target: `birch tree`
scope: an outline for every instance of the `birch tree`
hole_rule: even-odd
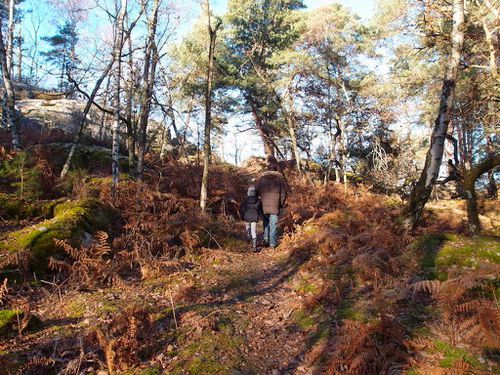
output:
[[[113,119],[112,132],[112,175],[113,193],[115,193],[119,180],[119,175],[120,171],[119,167],[120,149],[120,140],[119,136],[120,120],[120,104],[121,82],[121,59],[123,43],[123,26],[127,8],[127,0],[121,0],[121,4],[116,21],[116,28],[115,39],[113,49],[113,59],[115,62],[115,68],[113,76],[115,86],[114,87]]]
[[[15,108],[15,93],[11,78],[11,74],[8,62],[8,52],[5,46],[2,30],[3,30],[3,18],[0,16],[0,62],[2,73],[5,92],[5,110],[3,114],[6,118],[7,125],[11,133],[13,150],[17,151],[21,148],[21,144],[19,132],[19,123],[17,114]]]
[[[435,122],[431,137],[429,149],[426,156],[425,164],[420,177],[413,188],[410,197],[408,204],[405,210],[406,222],[406,227],[413,227],[419,222],[424,207],[430,197],[434,185],[438,177],[443,155],[445,142],[448,133],[448,129],[453,109],[457,79],[461,56],[464,43],[464,0],[453,0],[452,6],[453,20],[453,25],[450,38],[451,40],[451,50],[446,62],[446,69],[440,97],[439,111]]]
[[[7,39],[6,54],[7,64],[7,68],[12,78],[13,70],[13,60],[14,38],[14,29],[15,25],[14,20],[15,0],[9,0],[8,11],[8,18]]]

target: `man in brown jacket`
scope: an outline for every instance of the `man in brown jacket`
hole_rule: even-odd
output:
[[[264,233],[264,241],[274,249],[277,245],[277,225],[280,209],[284,207],[287,195],[286,185],[282,174],[278,172],[277,163],[268,163],[267,170],[261,174],[255,186],[258,196],[260,196],[263,215]]]

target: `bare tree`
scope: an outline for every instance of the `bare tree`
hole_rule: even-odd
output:
[[[123,34],[123,26],[127,8],[127,0],[121,0],[121,7],[120,7],[116,22],[116,28],[115,39],[113,49],[113,59],[116,63],[113,77],[115,82],[115,88],[113,110],[114,113],[112,131],[112,173],[113,193],[115,193],[117,185],[119,181],[119,164],[120,150],[119,145],[120,109],[121,79],[121,59],[123,43],[124,39]]]
[[[217,19],[216,24],[212,26],[210,7],[210,0],[206,0],[206,5],[207,26],[209,38],[208,63],[207,68],[207,79],[205,93],[205,117],[204,140],[203,172],[200,196],[200,207],[204,212],[206,209],[208,190],[209,168],[211,153],[211,143],[210,139],[211,131],[211,118],[212,96],[212,90],[214,75],[214,57],[217,33],[218,29],[222,26],[221,21]]]
[[[115,61],[115,54],[113,54],[111,60],[106,67],[97,81],[87,101],[86,105],[82,114],[80,118],[78,129],[73,142],[69,153],[63,168],[60,175],[60,178],[64,178],[67,174],[71,165],[72,159],[79,143],[85,127],[87,116],[90,110],[99,89],[102,83],[109,73],[110,72]],[[70,82],[74,82],[73,78],[72,78],[68,71],[68,78]]]
[[[160,4],[160,0],[153,0],[153,7],[148,22],[148,35],[146,41],[144,60],[143,83],[141,94],[141,109],[139,119],[139,134],[138,143],[139,147],[137,167],[137,172],[140,179],[142,177],[144,166],[144,159],[146,148],[147,129],[155,80],[157,63],[159,58],[158,53],[158,49],[156,45],[156,33],[158,17],[158,12]]]
[[[11,79],[11,75],[8,63],[8,54],[4,44],[3,33],[2,35],[3,24],[2,17],[0,17],[0,63],[2,72],[5,91],[5,97],[6,101],[5,106],[5,110],[3,114],[6,117],[7,125],[10,130],[12,138],[12,146],[15,151],[19,150],[21,146],[19,131],[19,126],[18,117],[15,110],[15,94],[13,85]]]
[[[7,37],[6,55],[7,62],[7,68],[12,78],[13,70],[13,59],[14,37],[14,29],[15,25],[14,22],[14,18],[15,0],[9,0],[8,12],[9,14],[8,20]]]
[[[20,83],[22,80],[22,71],[23,53],[22,44],[23,46],[22,30],[21,26],[20,28],[19,26],[18,34],[16,38],[17,40],[17,52],[18,56],[17,71],[17,78]]]

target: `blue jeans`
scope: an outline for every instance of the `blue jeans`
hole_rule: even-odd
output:
[[[277,231],[278,215],[272,214],[264,214],[263,220],[264,230],[264,241],[268,243],[271,247],[276,247],[277,245]]]

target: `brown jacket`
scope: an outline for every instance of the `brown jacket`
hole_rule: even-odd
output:
[[[287,195],[287,190],[283,176],[278,172],[272,171],[262,172],[255,186],[258,195],[260,196],[262,204],[262,210],[264,214],[273,214],[278,215],[280,208],[284,207]]]

